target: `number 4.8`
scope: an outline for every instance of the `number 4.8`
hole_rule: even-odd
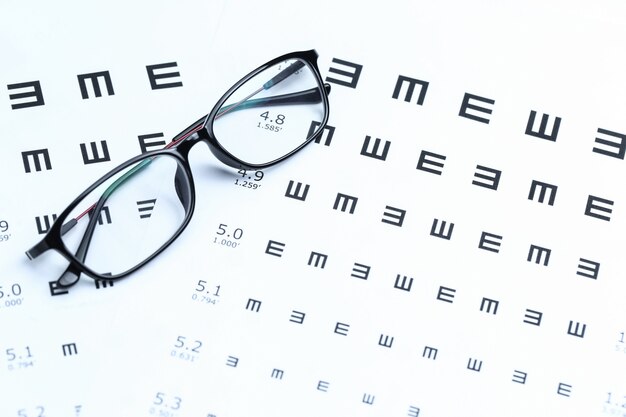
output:
[[[270,120],[270,122],[273,122],[279,125],[282,125],[285,121],[285,115],[281,114],[278,114],[274,120]],[[263,118],[266,122],[269,118],[269,111],[266,111],[259,116]]]

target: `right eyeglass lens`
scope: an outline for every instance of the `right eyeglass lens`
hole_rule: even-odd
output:
[[[303,144],[320,128],[319,124],[325,117],[327,109],[321,96],[325,93],[310,65],[299,59],[289,59],[266,69],[248,80],[229,96],[218,111],[212,126],[215,137],[225,150],[242,161],[251,164],[265,164],[285,156]]]

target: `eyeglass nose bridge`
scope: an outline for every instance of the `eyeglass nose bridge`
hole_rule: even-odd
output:
[[[190,150],[196,143],[200,141],[206,144],[213,155],[221,162],[233,168],[246,168],[237,162],[238,161],[231,156],[225,151],[222,148],[214,137],[209,132],[206,125],[204,127],[192,135],[187,142],[182,144],[178,149],[186,160],[188,161],[188,154]],[[193,137],[197,135],[197,139]]]

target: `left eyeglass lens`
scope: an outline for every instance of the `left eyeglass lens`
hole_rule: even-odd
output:
[[[65,224],[78,217],[84,212],[89,211],[77,223],[63,234],[62,239],[66,247],[78,260],[95,272],[114,276],[126,272],[141,263],[161,248],[182,226],[189,210],[191,190],[188,177],[177,159],[168,155],[162,155],[145,159],[114,174],[86,196],[71,213]]]

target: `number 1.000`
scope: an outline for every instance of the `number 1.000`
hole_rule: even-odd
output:
[[[236,242],[225,239],[221,239],[219,242],[217,237],[214,238],[214,243],[217,243],[225,246],[234,248],[237,247],[238,243]]]

